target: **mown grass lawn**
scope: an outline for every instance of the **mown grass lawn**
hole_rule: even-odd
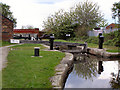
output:
[[[56,65],[60,64],[59,63],[65,55],[64,53],[53,51],[43,51],[42,49],[46,48],[39,44],[24,44],[22,45],[11,47],[14,49],[9,53],[8,57],[8,61],[7,66],[2,72],[2,84],[3,88],[51,88],[52,86],[51,87],[50,77],[54,76],[55,72],[54,70]],[[30,57],[34,55],[34,47],[41,47],[40,56],[44,56],[42,58],[38,57]]]

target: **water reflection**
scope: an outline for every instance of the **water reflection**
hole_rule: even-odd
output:
[[[102,74],[100,73],[103,72],[103,67],[102,63],[104,62],[100,61],[98,63],[98,74]]]
[[[105,59],[101,58],[98,58],[94,56],[88,55],[77,55],[76,60],[75,62],[73,71],[72,71],[67,80],[65,86],[65,88],[112,88],[110,87],[115,88],[120,88],[120,61],[118,60],[109,60],[109,61]]]
[[[77,74],[75,75],[77,75],[82,78],[89,79],[91,79],[92,81],[93,76],[96,77],[97,73],[96,74],[97,70],[97,60],[89,59],[90,57],[87,55],[82,55],[80,53],[78,57],[76,57],[77,59],[76,63],[75,61],[76,65],[75,63],[73,72]]]
[[[115,72],[111,73],[112,77],[110,81],[110,84],[112,88],[120,88],[120,61],[118,61],[119,65],[118,63],[118,73],[117,74],[113,73]]]

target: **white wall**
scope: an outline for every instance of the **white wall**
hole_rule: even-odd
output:
[[[111,29],[113,30],[109,29],[104,29],[106,30],[97,30],[89,31],[88,34],[90,36],[96,36],[96,38],[99,34],[100,33],[108,33],[113,32],[119,30],[117,29]]]

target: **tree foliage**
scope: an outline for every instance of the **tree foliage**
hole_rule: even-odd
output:
[[[117,17],[118,17],[118,21],[120,24],[120,0],[118,3],[114,3],[113,5],[112,12],[113,15],[111,16],[115,19]]]
[[[10,10],[10,6],[2,3],[0,3],[0,8],[1,6],[0,10],[1,8],[0,12],[1,11],[0,13],[2,13],[2,15],[8,18],[13,21],[14,27],[16,27],[17,21],[16,23],[16,18],[13,17],[13,14]]]
[[[67,12],[63,10],[60,10],[53,15],[49,16],[46,21],[43,22],[44,26],[43,24],[44,29],[49,31],[49,33],[53,33],[55,34],[57,38],[61,38],[65,37],[66,34],[71,34],[71,37],[77,36],[75,37],[85,36],[87,35],[87,31],[94,28],[97,24],[98,23],[104,18],[101,17],[104,17],[100,14],[99,10],[99,6],[98,5],[91,2],[85,1],[87,2],[81,3],[80,3],[71,8],[69,8],[71,9]]]
[[[103,20],[99,23],[99,27],[102,27],[104,30],[106,26],[108,26],[107,20],[103,19],[105,20]]]

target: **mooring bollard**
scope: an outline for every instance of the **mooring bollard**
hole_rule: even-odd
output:
[[[53,50],[53,46],[54,40],[54,35],[50,35],[50,50]]]
[[[99,33],[99,49],[103,49],[104,36],[102,36],[102,33]]]
[[[36,37],[36,40],[38,40],[38,34]]]
[[[39,56],[39,51],[40,47],[34,47],[34,56]]]

